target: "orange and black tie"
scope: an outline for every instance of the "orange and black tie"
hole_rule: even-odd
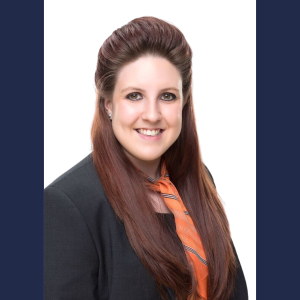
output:
[[[188,260],[194,271],[194,275],[198,283],[197,288],[198,293],[204,298],[207,299],[207,284],[208,270],[205,252],[200,238],[197,232],[192,219],[189,214],[176,188],[170,180],[164,159],[162,159],[161,166],[161,177],[156,181],[152,178],[146,175],[147,179],[152,183],[155,190],[161,194],[162,198],[174,216],[177,234],[183,245]]]

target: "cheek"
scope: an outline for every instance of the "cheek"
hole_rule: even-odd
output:
[[[182,108],[180,107],[175,107],[166,111],[166,120],[168,121],[169,125],[170,126],[171,126],[177,131],[181,131],[182,123]]]
[[[135,122],[135,121],[138,116],[138,111],[137,107],[134,106],[136,105],[130,105],[125,101],[117,104],[114,109],[114,117],[117,124],[118,125],[122,126],[125,125],[125,126],[129,125],[133,122]]]

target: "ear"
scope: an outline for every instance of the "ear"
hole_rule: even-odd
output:
[[[109,99],[105,99],[104,101],[104,105],[107,112],[108,113],[112,113],[112,101]]]

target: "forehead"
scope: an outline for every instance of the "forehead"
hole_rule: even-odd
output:
[[[181,92],[182,88],[182,82],[181,77],[179,72],[174,65],[170,63],[167,59],[159,57],[148,56],[144,56],[135,61],[128,64],[121,68],[118,75],[115,88],[115,91],[120,93],[123,89],[129,86],[139,87],[139,88],[147,90],[148,89],[162,89],[170,87],[177,87]]]

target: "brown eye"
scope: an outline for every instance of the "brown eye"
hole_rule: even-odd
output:
[[[177,99],[176,98],[176,96],[174,94],[170,93],[165,93],[161,95],[163,96],[161,97],[165,98],[161,100],[170,101]]]
[[[130,94],[126,96],[126,98],[133,101],[136,100],[138,100],[142,99],[137,97],[141,94],[139,93],[133,92],[135,93],[130,93]]]

